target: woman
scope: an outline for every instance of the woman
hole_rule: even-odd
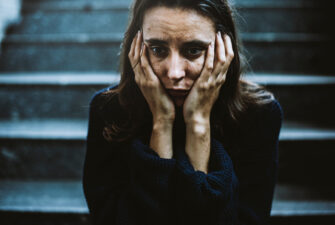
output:
[[[94,224],[215,224],[265,224],[269,218],[276,176],[278,138],[281,125],[282,112],[278,102],[270,94],[257,86],[240,80],[241,66],[234,24],[230,8],[226,0],[136,0],[133,6],[131,17],[122,47],[121,64],[121,80],[119,85],[102,90],[95,95],[91,102],[83,185],[89,209]]]

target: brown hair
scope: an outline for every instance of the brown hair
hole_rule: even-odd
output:
[[[134,79],[134,73],[129,60],[128,55],[133,38],[136,35],[137,31],[141,29],[145,12],[149,9],[157,6],[174,7],[196,10],[198,12],[212,19],[215,24],[217,31],[230,36],[232,43],[235,56],[231,64],[227,73],[226,80],[221,89],[218,99],[213,107],[211,117],[211,123],[215,123],[217,128],[227,120],[238,124],[240,116],[250,106],[262,105],[270,102],[273,98],[272,94],[266,91],[260,86],[241,80],[242,68],[242,57],[240,53],[241,50],[236,31],[236,27],[233,18],[233,12],[227,0],[135,0],[132,6],[128,27],[125,33],[121,51],[121,60],[120,67],[121,79],[119,84],[116,88],[103,93],[100,103],[101,114],[106,124],[103,136],[110,141],[121,141],[126,140],[136,135],[139,131],[150,127],[152,116],[148,106],[141,92]],[[107,112],[106,108],[114,102],[119,104],[122,109],[122,118],[112,118],[112,114]]]

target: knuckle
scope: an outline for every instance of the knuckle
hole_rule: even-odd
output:
[[[208,86],[210,90],[211,89],[212,89],[216,87],[216,82],[209,82]]]
[[[221,75],[216,81],[217,85],[219,85],[223,84],[224,79],[223,78]]]
[[[210,84],[207,82],[203,83],[200,85],[200,91],[206,91],[210,88]]]
[[[143,55],[139,57],[141,58],[139,60],[144,67],[148,66],[147,65],[147,62]]]
[[[157,85],[156,84],[153,80],[148,80],[150,81],[146,82],[146,87],[149,88],[153,88]]]
[[[228,54],[229,60],[232,60],[233,59],[235,55],[233,51],[229,51]]]
[[[226,61],[226,57],[221,57],[223,58],[219,58],[218,63],[219,61],[220,65],[224,65],[225,64],[227,60]]]
[[[138,86],[142,86],[142,84],[141,79],[137,76],[135,76],[135,82],[136,82]]]
[[[225,82],[225,76],[220,79],[220,84],[224,84]]]
[[[206,69],[209,71],[212,71],[213,69],[213,65],[210,63],[206,65]]]
[[[135,81],[138,85],[140,82],[140,80],[138,75],[136,73],[135,76]]]
[[[140,87],[142,88],[140,89],[147,88],[145,86],[145,82],[144,84],[143,80],[139,80],[138,84],[139,86]]]
[[[206,90],[207,88],[206,89],[206,85],[207,84],[203,83],[199,85],[199,90],[202,91]]]

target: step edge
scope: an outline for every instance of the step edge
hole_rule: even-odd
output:
[[[86,207],[51,207],[43,206],[39,207],[9,206],[8,207],[4,206],[0,206],[0,211],[7,212],[12,212],[39,213],[67,213],[84,214],[88,214],[89,212],[88,208]],[[313,210],[305,210],[301,209],[293,210],[292,211],[283,209],[282,210],[278,209],[273,209],[275,210],[272,210],[270,215],[273,217],[283,216],[287,217],[300,216],[328,216],[335,215],[335,209],[323,210],[325,209]]]
[[[272,85],[285,86],[308,85],[334,85],[335,83],[335,75],[326,75],[304,74],[290,74],[268,73],[250,73],[245,76],[247,80],[263,85]]]
[[[39,186],[41,190],[45,190],[49,188],[66,187],[63,193],[68,193],[64,196],[70,196],[76,201],[70,201],[75,204],[71,206],[52,205],[52,204],[47,205],[48,202],[53,202],[49,200],[39,202],[43,204],[32,206],[33,205],[25,206],[24,202],[17,202],[10,197],[9,200],[3,201],[0,205],[0,211],[5,212],[21,212],[60,213],[88,213],[88,210],[84,194],[82,191],[82,180],[59,180],[33,181],[11,180],[4,180],[2,183],[2,187],[6,187],[0,191],[1,196],[6,194],[6,189],[10,190],[18,190],[19,193],[26,193],[26,190],[30,190]],[[323,199],[315,200],[286,200],[274,199],[272,205],[271,216],[295,216],[314,215],[312,216],[321,215],[335,215],[335,201],[324,201]],[[288,191],[292,186],[295,190],[297,187],[289,185],[276,184],[276,188],[277,192],[281,187]],[[297,203],[301,206],[305,205],[310,207],[303,209],[296,209]],[[314,209],[309,206],[317,204],[316,205],[324,207],[318,207],[318,209]],[[74,191],[80,195],[68,195]],[[13,191],[11,191],[8,196],[15,194]],[[289,205],[292,207],[285,207],[285,205]],[[27,185],[31,188],[26,189]],[[19,185],[19,189],[15,188]],[[291,208],[291,210],[287,210],[287,208]]]
[[[29,121],[14,122],[12,123],[9,121],[4,122],[0,122],[0,140],[44,140],[85,141],[87,136],[87,121],[85,120],[70,121],[59,120],[58,124],[63,123],[67,131],[61,130],[55,130],[53,124],[57,123],[57,120],[36,120],[31,122]],[[298,141],[335,141],[335,129],[315,129],[306,127],[298,128],[295,127],[291,128],[287,128],[283,127],[281,131],[279,137],[279,141],[283,142]],[[28,127],[30,128],[39,123],[42,123],[42,129],[32,129],[29,131]],[[14,129],[13,127],[21,124],[25,127],[20,129],[21,128]],[[73,124],[77,126],[74,128],[69,128],[68,124]],[[8,131],[8,125],[13,126]]]
[[[114,72],[91,72],[93,73],[85,72],[72,72],[74,73],[66,72],[59,72],[51,73],[53,72],[23,73],[0,73],[0,86],[21,85],[37,85],[64,86],[68,85],[72,86],[91,85],[108,85],[112,84],[119,83],[120,79],[119,73]]]
[[[130,5],[131,7],[131,2],[127,2],[121,1],[117,2],[101,1],[90,1],[92,2],[86,1],[79,2],[67,1],[61,1],[62,4],[58,3],[60,2],[56,2],[38,3],[28,2],[23,5],[22,12],[26,14],[43,11],[44,12],[54,12],[81,11],[85,12],[100,11],[129,11]]]
[[[85,72],[59,72],[51,73],[53,72],[21,73],[8,73],[0,72],[0,86],[21,85],[27,86],[28,85],[48,85],[53,86],[58,85],[62,86],[69,85],[77,86],[86,85],[106,85],[115,84],[120,81],[120,77],[118,73],[114,72],[91,72],[93,73]],[[267,73],[250,73],[243,75],[242,79],[264,85],[288,86],[305,85],[335,85],[335,76],[324,75],[298,74],[289,74]]]
[[[91,11],[103,11],[124,10],[128,11],[131,5],[131,2],[116,2],[101,1],[89,2],[80,2],[62,1],[63,4],[51,3],[47,4],[35,3],[25,3],[22,10],[25,13],[35,12],[37,7],[39,11],[44,11],[48,12],[53,11],[59,12],[60,11],[87,11],[88,9]],[[244,1],[232,2],[231,5],[234,8],[239,9],[296,9],[325,8],[325,5],[315,4],[317,1],[308,2],[302,1],[296,1],[292,3],[284,2],[270,2],[263,0],[258,0],[251,3],[248,1]]]
[[[0,211],[7,212],[16,212],[21,213],[19,212],[32,213],[70,213],[83,214],[87,214],[88,212],[88,208],[86,207],[52,207],[44,206],[38,207],[18,206],[0,206]]]
[[[41,45],[50,44],[117,44],[122,42],[124,35],[123,33],[91,34],[79,33],[74,34],[10,34],[6,36],[3,41],[4,44],[22,44],[20,45],[29,44]],[[330,34],[301,33],[283,33],[263,32],[261,33],[241,33],[242,42],[257,43],[299,43],[322,42],[331,42],[334,37]]]

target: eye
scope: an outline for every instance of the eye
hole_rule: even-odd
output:
[[[205,50],[203,47],[187,47],[189,48],[185,48],[183,52],[186,57],[195,58],[199,57]]]
[[[165,57],[168,53],[167,49],[163,47],[159,46],[150,46],[150,48],[153,54],[158,57]]]

